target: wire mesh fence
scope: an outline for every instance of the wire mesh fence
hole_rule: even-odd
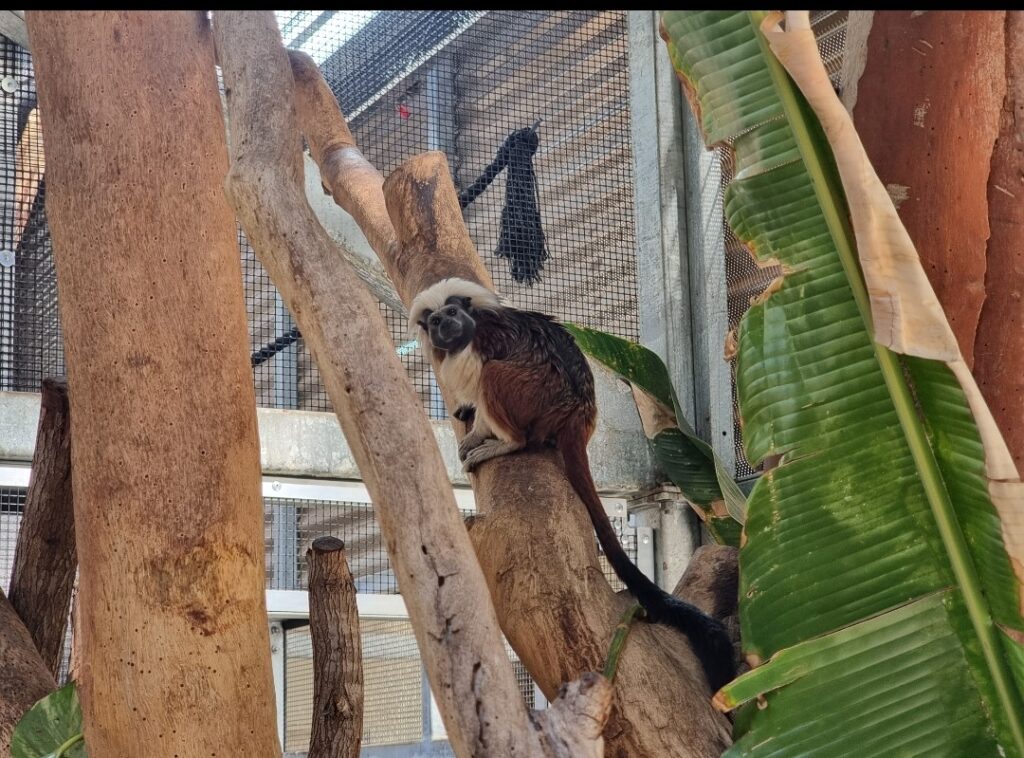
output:
[[[286,498],[264,498],[265,556],[267,588],[277,590],[304,590],[308,588],[308,571],[305,554],[314,540],[323,536],[337,537],[345,543],[347,560],[358,592],[374,594],[397,594],[399,589],[370,503]],[[637,556],[636,530],[624,516],[611,516],[611,522],[627,554],[635,561]],[[625,588],[602,554],[599,558],[604,573],[614,590]],[[463,508],[460,512],[464,518],[473,513]],[[0,543],[0,557],[5,547]]]
[[[502,216],[523,198],[508,192],[504,173],[464,210],[467,226],[501,293],[515,305],[546,311],[559,317],[635,339],[638,335],[632,194],[626,23],[625,12],[565,11],[280,11],[277,15],[285,44],[311,54],[337,97],[366,156],[386,174],[414,154],[437,149],[447,153],[457,190],[471,186],[513,132],[536,124],[539,143],[533,161],[542,243],[512,234],[501,258],[495,254],[502,234]],[[0,390],[36,391],[43,376],[64,371],[51,248],[45,212],[45,162],[30,54],[4,37],[5,85],[1,95],[0,237]],[[326,411],[331,408],[306,345],[302,341],[253,368],[259,404],[271,407]],[[238,233],[253,352],[295,326],[276,291],[242,233]],[[409,341],[404,318],[381,305],[397,351],[431,417],[442,418],[446,411],[427,365]],[[540,260],[539,281],[517,282],[512,272],[531,256]]]
[[[364,618],[360,622],[364,679],[362,745],[364,755],[385,754],[396,755],[404,747],[410,755],[439,757],[452,755],[438,710],[433,702],[411,625],[407,620]],[[284,742],[286,754],[304,755],[309,746],[313,716],[313,681],[312,644],[308,625],[290,625],[285,631],[285,727]],[[525,704],[531,708],[537,706],[535,684],[507,642],[506,647]]]

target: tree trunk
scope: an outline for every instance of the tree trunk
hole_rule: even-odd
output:
[[[31,636],[0,589],[0,755],[10,755],[10,742],[13,731],[24,714],[40,699],[56,689],[56,684],[34,645]]]
[[[1005,55],[1006,89],[999,118],[999,133],[991,158],[987,192],[990,235],[987,248],[985,285],[986,299],[982,308],[974,349],[975,361],[973,371],[1014,457],[1019,472],[1024,470],[1024,248],[1021,241],[1024,236],[1024,82],[1024,11],[1007,11],[1003,49],[988,51],[989,56]]]
[[[66,381],[62,379],[47,378],[42,381],[41,408],[31,475],[12,568],[9,598],[11,605],[22,619],[51,674],[56,678],[59,672],[77,563],[75,544],[70,445],[70,421]]]
[[[362,655],[355,585],[346,560],[343,541],[332,537],[315,539],[306,554],[309,571],[309,606],[314,682],[312,734],[307,758],[357,758],[360,751],[363,720],[363,678]]]
[[[563,683],[602,666],[614,628],[632,600],[613,592],[600,570],[593,530],[582,505],[564,477],[556,454],[530,452],[500,458],[483,464],[473,482],[480,516],[470,532],[506,636],[548,698],[554,697]],[[407,305],[421,289],[444,277],[459,276],[490,286],[491,282],[466,231],[445,158],[441,153],[425,153],[406,162],[382,184],[382,176],[363,159],[333,98],[312,62],[300,54],[291,54],[297,86],[295,104],[302,129],[334,198],[360,225]],[[713,708],[702,670],[683,636],[665,627],[641,624],[632,631],[619,665],[614,709],[604,733],[608,756],[718,756],[730,743],[728,720]],[[380,212],[385,201],[389,216]]]
[[[602,745],[589,720],[532,721],[523,704],[480,570],[461,519],[430,424],[402,366],[377,305],[314,216],[303,191],[301,143],[292,108],[294,81],[272,12],[218,12],[213,20],[227,94],[232,164],[226,187],[248,238],[294,316],[313,355],[342,428],[365,481],[438,705],[457,756],[521,756],[560,753],[562,743],[572,745],[579,755],[598,755]],[[578,707],[602,713],[612,693],[604,678],[592,686],[578,688]],[[396,238],[385,223],[377,240]],[[546,732],[546,725],[571,731]]]
[[[982,11],[936,12],[878,11],[871,16],[854,14],[850,24],[869,31],[851,38],[848,59],[864,64],[862,71],[852,71],[845,87],[852,95],[846,98],[868,156],[892,195],[901,218],[917,248],[927,274],[949,318],[963,355],[974,373],[1020,469],[1024,464],[1024,302],[1021,296],[1024,262],[1020,241],[1024,227],[1024,147],[1021,138],[1024,109],[1024,16],[1020,11]]]
[[[265,603],[261,482],[254,396],[235,222],[222,191],[227,159],[210,28],[203,12],[28,12],[48,161],[48,213],[53,237],[70,395],[75,414],[72,435],[76,535],[80,565],[81,697],[89,754],[101,756],[279,755]]]

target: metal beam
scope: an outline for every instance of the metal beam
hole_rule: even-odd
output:
[[[695,411],[691,330],[690,274],[688,266],[681,111],[679,85],[657,32],[658,16],[654,11],[629,11],[628,16],[631,127],[634,164],[634,192],[638,271],[638,302],[640,313],[640,342],[659,354],[668,367],[681,408],[689,423],[693,424]]]
[[[262,471],[268,475],[354,480],[360,479],[359,470],[333,413],[258,408]],[[595,370],[600,417],[597,431],[589,448],[593,475],[599,490],[609,495],[629,494],[650,489],[662,476],[655,466],[629,391],[599,370]],[[39,411],[39,395],[32,393],[0,392],[0,461],[30,461],[33,455]],[[468,480],[461,467],[454,433],[448,421],[434,421],[432,426],[453,485],[468,486]]]
[[[0,33],[13,41],[25,49],[29,49],[29,38],[24,17],[24,11],[19,10],[15,11],[7,10],[5,11],[0,11]]]

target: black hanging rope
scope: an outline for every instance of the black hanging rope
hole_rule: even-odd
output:
[[[502,170],[507,168],[506,195],[502,212],[498,246],[494,253],[509,260],[510,272],[514,280],[531,286],[539,280],[544,261],[549,257],[540,217],[539,198],[533,160],[539,145],[538,128],[541,122],[539,118],[533,126],[517,130],[508,136],[493,161],[473,184],[460,194],[460,206],[464,209],[486,190]]]
[[[283,350],[298,341],[301,337],[300,331],[297,327],[293,327],[290,331],[279,337],[251,354],[251,363],[252,367],[256,367]]]
[[[509,259],[510,272],[514,280],[531,286],[539,280],[544,261],[549,257],[539,211],[539,196],[533,162],[539,143],[538,129],[541,123],[539,118],[532,127],[522,128],[511,133],[499,149],[494,160],[470,187],[459,194],[460,207],[464,210],[484,192],[501,172],[507,168],[506,197],[502,212],[498,246],[494,254]],[[300,329],[293,327],[290,331],[251,353],[251,365],[256,367],[301,339]]]

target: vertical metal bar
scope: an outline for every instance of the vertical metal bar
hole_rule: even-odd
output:
[[[285,652],[285,635],[281,622],[270,622],[271,666],[272,670],[275,694],[278,733],[283,750],[286,742],[286,728],[285,709],[286,705]]]
[[[297,506],[287,502],[273,501],[272,509],[272,530],[273,540],[272,565],[273,589],[288,590],[298,589],[297,530]]]
[[[728,330],[727,288],[725,266],[725,234],[721,187],[721,168],[717,154],[706,149],[697,124],[689,108],[683,108],[685,173],[686,177],[686,212],[688,220],[688,244],[691,275],[691,301],[694,317],[693,331],[696,416],[695,429],[698,435],[707,440],[729,471],[735,475],[735,461],[731,369],[723,354]]]
[[[13,249],[6,248],[0,249],[0,391],[9,391],[14,389],[14,368],[17,357],[14,353],[15,336],[14,329],[15,265]],[[34,356],[20,356],[24,360],[29,360]]]
[[[666,50],[657,33],[658,16],[654,11],[629,11],[628,17],[631,129],[634,169],[634,195],[637,242],[638,304],[640,315],[640,341],[662,357],[669,369],[683,413],[692,424],[695,414],[692,362],[690,283],[688,264],[679,84],[672,72]]]
[[[421,711],[422,733],[422,747],[426,756],[432,754],[433,730],[432,705],[432,693],[426,671],[425,667],[421,663]]]
[[[271,358],[273,370],[275,397],[277,401],[277,407],[287,409],[295,409],[299,408],[298,399],[298,342],[286,348]],[[280,336],[288,333],[295,325],[290,313],[285,306],[280,294],[275,289],[275,334]]]
[[[654,529],[647,526],[637,526],[636,531],[637,555],[636,565],[647,577],[653,581],[657,582],[656,571],[656,567]]]

